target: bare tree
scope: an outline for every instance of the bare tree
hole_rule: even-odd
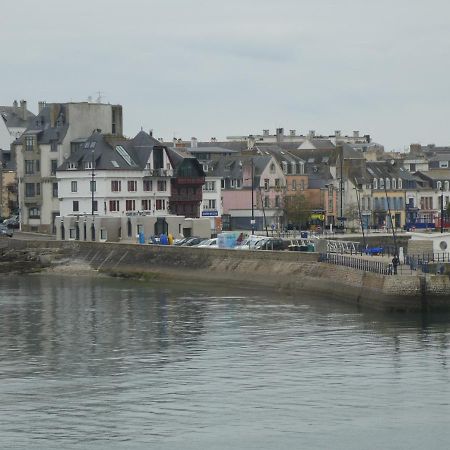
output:
[[[286,222],[291,224],[300,225],[305,224],[310,217],[312,211],[310,202],[303,193],[299,192],[294,195],[289,195],[284,197],[284,206],[283,210]]]

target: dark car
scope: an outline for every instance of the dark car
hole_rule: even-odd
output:
[[[19,220],[17,216],[13,216],[3,221],[1,225],[3,225],[8,228],[12,229],[16,229],[19,228]]]
[[[13,231],[9,228],[6,226],[2,224],[0,224],[0,236],[4,236],[11,237],[13,236]]]
[[[264,240],[256,244],[255,249],[260,250],[284,250],[287,248],[288,242],[278,238],[272,238],[270,239]]]

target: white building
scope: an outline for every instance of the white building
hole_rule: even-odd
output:
[[[61,217],[73,215],[77,216],[96,215],[121,217],[119,216],[142,214],[156,216],[166,216],[168,212],[171,185],[170,181],[173,171],[166,147],[141,130],[132,140],[105,135],[99,132],[94,132],[81,146],[78,151],[69,156],[57,170],[59,208]]]
[[[103,133],[122,136],[122,106],[116,105],[89,103],[82,103],[46,104],[40,101],[38,114],[19,140],[14,143],[16,150],[19,204],[22,230],[49,233],[55,232],[54,227],[55,218],[60,215],[60,206],[58,196],[58,185],[56,177],[56,169],[70,156],[78,151],[83,146],[86,139],[94,129],[100,129]]]

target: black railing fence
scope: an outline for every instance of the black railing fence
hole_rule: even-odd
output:
[[[321,253],[319,257],[319,261],[337,265],[345,266],[359,270],[387,275],[393,275],[393,265],[391,264],[380,261],[372,261],[354,256],[332,253]]]

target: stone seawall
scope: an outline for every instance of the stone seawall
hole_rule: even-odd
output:
[[[27,249],[37,253],[54,254],[54,264],[67,265],[73,264],[88,266],[97,271],[113,276],[158,280],[164,281],[201,282],[216,285],[230,285],[246,288],[253,288],[280,291],[299,296],[308,295],[315,295],[386,311],[408,311],[439,308],[450,308],[450,280],[448,276],[439,276],[429,275],[387,276],[319,262],[317,253],[256,251],[209,249],[112,243],[96,243],[73,241],[23,241],[11,239],[7,241],[9,249],[23,251]]]

